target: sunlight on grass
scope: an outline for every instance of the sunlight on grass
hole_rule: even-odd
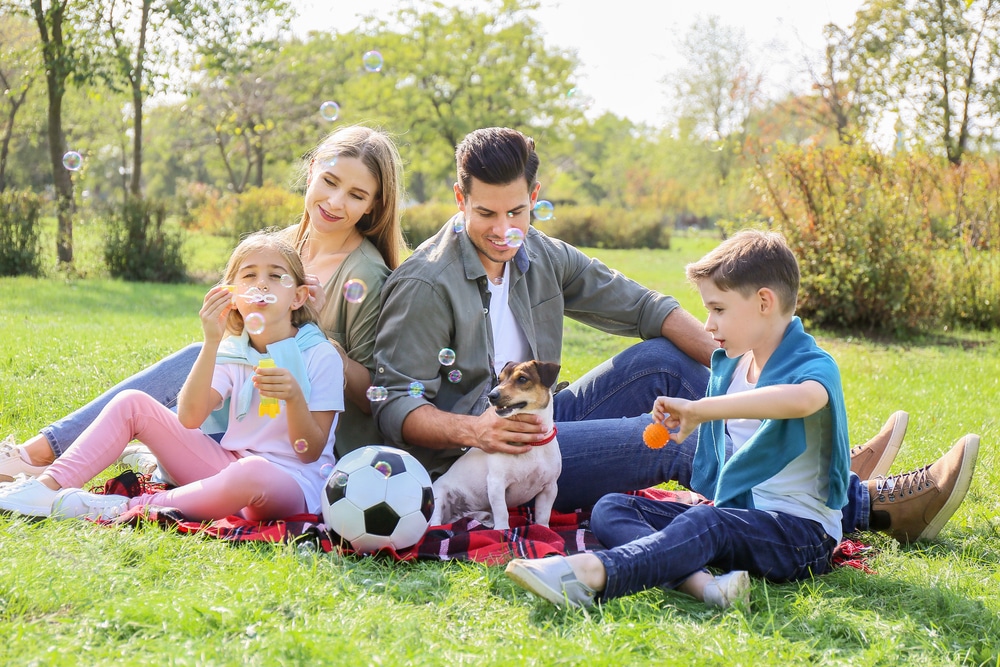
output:
[[[754,581],[750,605],[719,612],[672,591],[651,590],[583,611],[558,611],[511,584],[499,567],[453,562],[402,563],[318,553],[292,545],[232,545],[145,526],[135,529],[0,517],[0,664],[176,664],[587,665],[682,664],[996,665],[1000,656],[1000,480],[995,444],[1000,437],[996,407],[1000,389],[1000,334],[952,334],[935,344],[896,344],[814,333],[841,364],[854,443],[872,436],[894,409],[910,411],[909,431],[894,472],[929,462],[969,430],[982,435],[982,452],[971,492],[936,542],[903,547],[878,534],[860,536],[877,549],[870,562],[875,575],[845,567],[817,580],[778,585]],[[128,284],[97,277],[82,279],[55,276],[38,280],[1,278],[0,287],[8,296],[0,315],[0,438],[11,432],[21,439],[156,359],[201,338],[197,312],[206,286]],[[713,239],[680,239],[667,251],[592,251],[630,277],[674,295],[699,319],[705,314],[696,294],[683,279],[683,266],[713,246]],[[563,379],[571,379],[633,341],[603,336],[570,321],[566,327]],[[228,250],[216,248],[197,261],[208,270]]]

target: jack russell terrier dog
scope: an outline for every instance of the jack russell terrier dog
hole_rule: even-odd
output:
[[[487,396],[499,416],[507,418],[519,413],[540,414],[547,434],[538,442],[524,445],[528,451],[520,454],[487,453],[476,447],[467,451],[433,485],[435,508],[429,525],[450,523],[468,514],[491,510],[494,529],[509,530],[508,508],[524,504],[534,498],[535,523],[548,527],[557,491],[557,480],[561,472],[562,462],[553,419],[553,389],[560,368],[559,364],[532,360],[523,363],[509,362],[501,371],[498,384]]]

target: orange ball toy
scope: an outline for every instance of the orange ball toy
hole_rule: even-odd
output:
[[[669,439],[669,432],[663,424],[653,422],[644,429],[643,435],[643,439],[646,446],[652,449],[659,449],[665,446]]]

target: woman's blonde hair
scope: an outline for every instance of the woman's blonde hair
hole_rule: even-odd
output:
[[[325,164],[339,158],[356,158],[362,162],[377,181],[379,189],[375,196],[371,212],[363,216],[356,224],[357,230],[374,244],[388,267],[393,270],[398,266],[405,246],[400,221],[403,196],[401,159],[395,144],[387,134],[379,130],[358,125],[339,128],[326,137],[306,158],[304,168],[307,181],[310,167],[316,163]],[[304,211],[293,241],[296,248],[301,249],[308,235],[310,223],[308,211]]]
[[[282,238],[280,231],[263,230],[250,234],[241,241],[231,255],[224,272],[223,284],[231,285],[236,284],[239,269],[248,256],[256,252],[266,250],[277,252],[287,262],[289,274],[293,279],[296,287],[305,285],[305,273],[300,255],[290,243]],[[318,316],[311,302],[307,300],[303,305],[291,312],[291,322],[294,327],[301,327],[304,323],[318,323]],[[229,313],[226,323],[227,330],[236,335],[240,335],[244,327],[243,317],[237,309],[233,308]]]

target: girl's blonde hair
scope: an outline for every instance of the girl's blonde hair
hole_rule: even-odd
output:
[[[245,237],[234,250],[228,262],[224,273],[223,284],[231,285],[236,284],[239,269],[248,256],[256,252],[266,250],[277,252],[287,262],[289,274],[293,279],[296,287],[305,285],[305,273],[301,258],[295,248],[287,241],[283,239],[280,232],[265,230],[252,233]],[[311,301],[307,300],[303,305],[291,312],[291,322],[293,326],[300,327],[307,323],[318,323],[318,317]],[[226,323],[227,330],[236,335],[240,335],[244,327],[243,317],[234,307],[229,313]]]
[[[306,158],[303,171],[307,182],[310,168],[314,163],[325,164],[337,158],[356,158],[362,162],[377,181],[379,189],[375,196],[371,212],[363,216],[356,224],[358,231],[375,245],[388,267],[392,269],[398,268],[405,245],[400,223],[401,205],[403,198],[401,158],[394,142],[382,131],[359,125],[339,128],[326,137]],[[293,241],[296,248],[301,249],[309,231],[310,223],[308,211],[304,211]]]

